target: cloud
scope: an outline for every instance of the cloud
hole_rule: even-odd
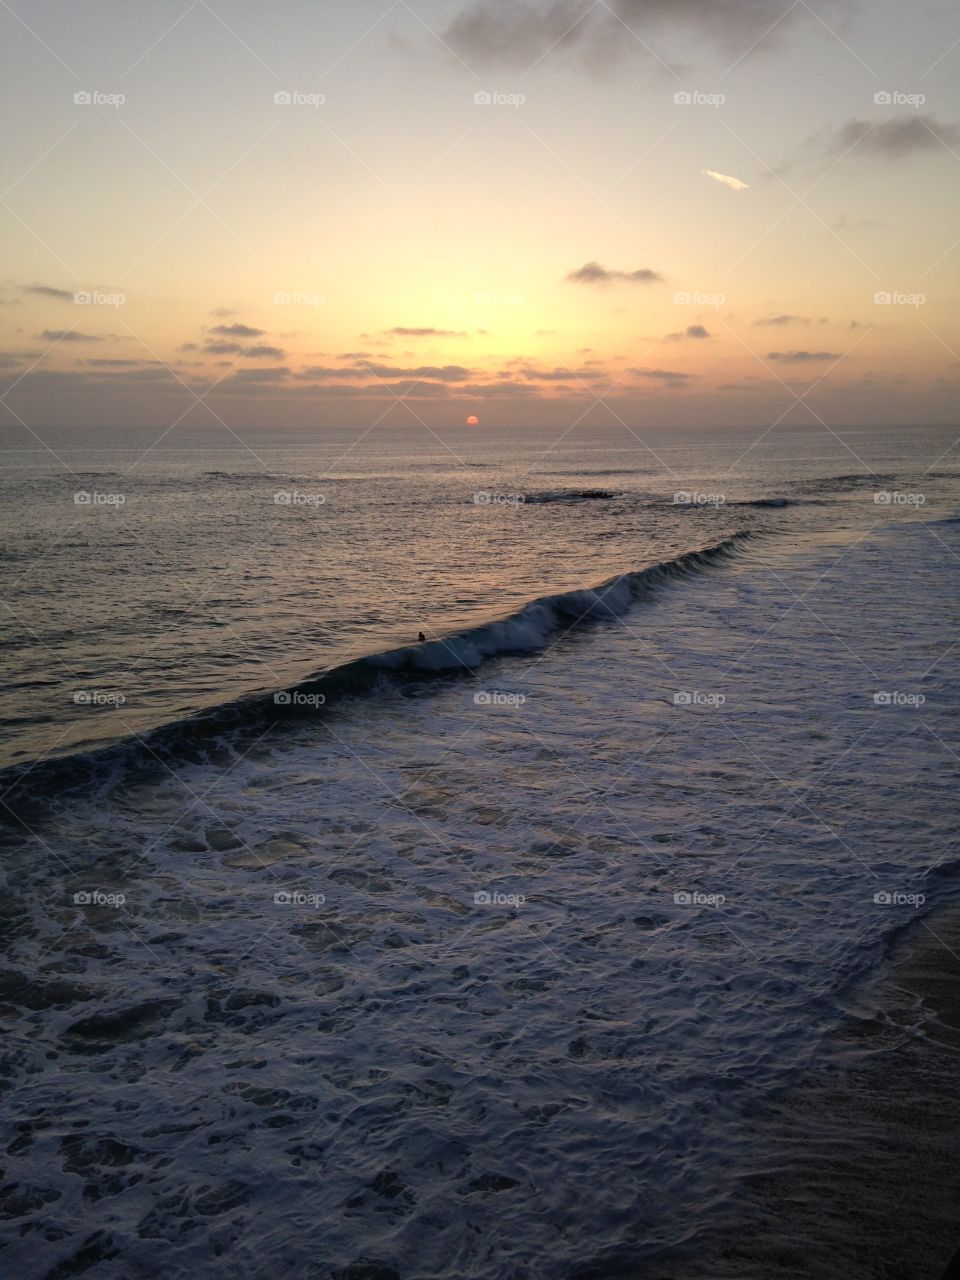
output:
[[[402,367],[373,362],[365,359],[344,367],[310,366],[301,371],[301,377],[319,381],[330,380],[359,380],[372,377],[384,379],[405,378],[434,383],[455,383],[464,382],[476,376],[475,371],[459,365]]]
[[[960,123],[942,122],[932,115],[919,113],[904,117],[896,116],[881,121],[852,118],[835,127],[824,129],[804,140],[792,155],[779,168],[780,175],[808,165],[811,160],[835,160],[849,155],[850,159],[897,161],[928,153],[942,152],[946,154],[960,145]],[[844,214],[835,226],[839,230],[851,230],[884,225],[872,218],[850,222]]]
[[[940,122],[933,115],[917,114],[906,117],[895,117],[880,123],[851,119],[832,132],[815,136],[824,141],[827,155],[842,155],[851,148],[863,155],[887,159],[897,159],[928,151],[937,151],[960,145],[960,124]]]
[[[586,368],[574,369],[563,367],[557,367],[550,369],[541,369],[526,363],[518,372],[521,377],[529,381],[563,382],[576,381],[580,382],[601,379],[604,375],[595,369]]]
[[[111,358],[87,358],[85,363],[91,367],[104,368],[143,368],[151,366],[156,367],[164,367],[160,361],[133,359]]]
[[[696,339],[707,339],[711,336],[706,328],[700,324],[694,324],[687,327],[685,333],[686,337]]]
[[[211,332],[230,338],[255,338],[263,336],[266,331],[239,323],[229,325],[220,325],[212,327]]]
[[[53,342],[99,342],[103,340],[101,336],[86,334],[76,330],[44,330],[39,336],[43,339]]]
[[[775,326],[782,326],[794,324],[810,324],[809,318],[785,313],[762,318],[758,319],[753,322],[754,327]]]
[[[398,326],[383,332],[391,336],[420,337],[457,337],[462,338],[468,336],[465,331],[455,331],[430,327],[406,327]]]
[[[772,361],[796,363],[819,361],[838,360],[842,358],[841,354],[824,351],[813,352],[804,350],[793,350],[782,352],[769,352],[767,358]]]
[[[74,299],[74,291],[63,290],[49,286],[39,285],[31,285],[21,288],[24,293],[40,296],[73,303]]]
[[[424,366],[409,368],[403,368],[361,360],[352,367],[361,375],[370,375],[381,378],[402,377],[444,382],[458,382],[467,380],[475,375],[473,370],[457,365],[433,366]]]
[[[652,283],[662,281],[664,276],[650,268],[643,268],[632,271],[609,269],[594,260],[565,276],[568,282],[605,286],[615,282],[630,283]]]
[[[209,354],[224,355],[235,354],[253,358],[262,358],[281,359],[285,358],[285,353],[282,349],[272,346],[260,344],[248,346],[235,342],[207,342],[202,349]]]
[[[254,382],[281,381],[291,372],[287,367],[270,367],[268,368],[254,368],[237,370],[228,378],[218,385],[239,384]]]
[[[219,307],[211,309],[210,314],[215,317],[220,318],[226,318],[237,314],[236,310],[224,307]]]
[[[726,186],[735,191],[739,191],[749,189],[749,184],[737,178],[714,171],[706,168],[700,171],[704,175],[709,177],[718,183]]]
[[[442,33],[444,41],[464,60],[491,66],[501,65],[525,68],[548,54],[563,54],[575,49],[596,65],[607,65],[640,45],[639,34],[663,27],[688,31],[726,49],[741,50],[764,37],[777,23],[781,29],[793,13],[781,0],[616,0],[599,5],[593,0],[552,0],[545,4],[522,0],[472,0]],[[639,38],[631,42],[630,32]]]
[[[635,377],[659,381],[668,384],[679,385],[691,379],[692,375],[682,372],[658,369],[629,368],[625,372]]]

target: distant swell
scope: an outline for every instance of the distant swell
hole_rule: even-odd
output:
[[[557,490],[537,492],[525,495],[525,503],[536,505],[561,502],[577,502],[597,500],[608,500],[620,495],[611,490],[595,488],[596,489],[579,489]]]
[[[635,602],[652,594],[658,588],[704,571],[733,555],[752,534],[743,530],[715,544],[681,554],[672,560],[619,575],[593,587],[535,598],[509,617],[418,644],[378,653],[333,668],[279,693],[249,695],[103,748],[0,770],[0,792],[6,792],[6,806],[46,801],[54,794],[121,778],[131,768],[156,763],[201,762],[230,745],[225,739],[238,735],[256,739],[288,719],[316,718],[318,694],[325,711],[344,698],[368,695],[384,684],[471,673],[488,658],[539,650],[557,633],[624,615]]]

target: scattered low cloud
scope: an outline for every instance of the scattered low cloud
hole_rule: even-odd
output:
[[[118,369],[127,368],[164,367],[161,361],[119,358],[87,358],[85,362],[88,366],[99,368],[114,368]]]
[[[819,362],[842,359],[842,354],[824,351],[791,350],[782,352],[769,352],[767,358],[772,361],[790,363]]]
[[[73,303],[75,295],[74,291],[66,290],[44,285],[31,285],[22,287],[22,292],[37,296]]]
[[[257,338],[263,336],[266,331],[240,323],[235,323],[230,325],[220,325],[212,327],[211,332],[229,338]]]
[[[227,318],[238,313],[234,310],[223,306],[211,309],[210,314],[211,315],[218,318]]]
[[[648,268],[642,268],[631,271],[611,269],[605,267],[597,261],[592,261],[567,274],[566,280],[573,283],[604,286],[614,283],[628,283],[633,284],[661,282],[664,278],[659,272]]]
[[[519,370],[519,376],[528,381],[563,382],[581,382],[600,379],[604,375],[595,369],[583,367],[576,369],[564,367],[557,367],[550,369],[539,368],[531,364],[525,364],[523,368]]]
[[[253,358],[285,359],[285,354],[284,350],[273,346],[261,344],[247,346],[237,342],[207,342],[203,349],[207,354],[226,355],[233,354]]]
[[[472,0],[441,33],[444,41],[462,60],[486,66],[504,66],[524,69],[547,55],[562,56],[574,50],[595,67],[604,69],[644,43],[639,34],[656,35],[661,45],[665,29],[705,38],[725,50],[738,50],[776,40],[793,18],[793,10],[777,0],[616,0],[598,5],[594,0],[551,0],[547,3],[524,0]]]
[[[659,369],[630,368],[625,371],[629,375],[640,378],[662,382],[666,385],[680,385],[690,380],[693,376],[683,372]]]
[[[88,334],[75,330],[43,330],[39,337],[45,340],[53,342],[99,342],[103,340],[100,336]]]
[[[267,368],[253,368],[236,370],[229,378],[225,379],[225,383],[241,384],[251,382],[266,382],[281,381],[289,375],[290,371],[287,367],[269,367]]]
[[[735,191],[739,191],[749,189],[749,184],[735,177],[718,172],[710,169],[704,168],[701,172],[715,181]]]
[[[391,336],[418,337],[454,337],[463,338],[469,336],[463,331],[455,331],[430,327],[408,327],[398,326],[383,332]]]
[[[801,324],[805,325],[810,323],[810,319],[802,316],[785,313],[765,317],[758,319],[753,322],[754,327],[764,327],[769,326],[774,327]]]
[[[808,167],[815,162],[830,161],[849,156],[851,160],[881,160],[885,162],[903,161],[919,155],[937,153],[947,156],[960,145],[960,123],[941,121],[932,114],[917,113],[907,116],[895,116],[884,120],[851,118],[836,126],[826,128],[806,138],[777,170],[781,174]],[[851,223],[844,215],[835,226],[840,231],[883,225],[870,218]]]

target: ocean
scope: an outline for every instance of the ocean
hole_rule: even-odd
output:
[[[683,1274],[682,1258],[714,1224],[735,1217],[738,1188],[761,1155],[753,1115],[824,1062],[832,1043],[868,1014],[851,992],[907,926],[956,896],[958,475],[955,428],[605,430],[400,429],[232,432],[215,425],[170,433],[62,431],[3,432],[0,799],[3,1057],[6,1269],[21,1276],[194,1277],[283,1275],[350,1280],[533,1280]]]

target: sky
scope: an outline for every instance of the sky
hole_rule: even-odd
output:
[[[623,423],[629,426],[953,423],[960,378],[960,9],[941,0],[543,0],[500,5],[492,0],[157,0],[148,6],[103,0],[0,1],[0,95],[7,127],[0,148],[0,423],[28,433],[52,426],[353,426],[463,423],[468,415],[509,427]]]

